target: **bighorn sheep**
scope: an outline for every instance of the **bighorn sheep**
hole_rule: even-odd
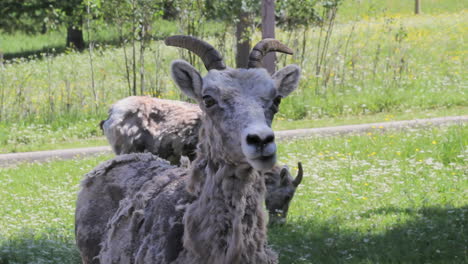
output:
[[[195,157],[195,151],[198,140],[199,129],[201,122],[201,110],[197,105],[183,102],[153,98],[145,96],[132,96],[116,101],[109,110],[109,117],[101,122],[101,127],[109,143],[116,154],[124,154],[140,152],[150,152],[169,161],[173,164],[179,165],[179,161],[184,156],[188,156],[191,162]],[[301,165],[297,178],[293,179],[290,174],[287,167],[275,165],[273,169],[265,172],[266,185],[267,191],[265,199],[267,209],[269,213],[269,224],[285,223],[290,203],[298,185],[302,179],[302,169]]]
[[[175,264],[208,263],[277,263],[277,255],[267,246],[265,216],[262,206],[266,183],[259,172],[271,169],[276,161],[276,148],[271,123],[281,100],[295,90],[299,81],[300,69],[295,65],[288,65],[271,76],[261,66],[260,60],[267,52],[274,51],[292,53],[289,48],[275,40],[267,39],[260,42],[255,46],[250,56],[249,69],[235,69],[227,68],[218,52],[210,44],[189,36],[174,36],[166,39],[166,45],[186,48],[200,56],[209,72],[202,78],[196,69],[185,61],[177,60],[171,64],[172,77],[181,90],[188,96],[196,100],[203,112],[196,158],[188,170],[171,166],[163,160],[153,158],[145,160],[146,154],[128,154],[138,160],[125,166],[105,167],[98,166],[97,171],[91,172],[83,182],[78,198],[75,223],[77,243],[84,263],[171,263]],[[106,174],[116,174],[119,181],[106,192],[96,185],[108,178]],[[102,196],[115,196],[119,207],[100,205]],[[150,170],[153,176],[142,184],[136,184],[143,170]],[[105,225],[94,224],[106,222],[103,232],[95,231]],[[127,173],[126,168],[133,168],[135,173]],[[112,212],[104,213],[109,207]]]
[[[146,96],[131,96],[118,101],[109,110],[109,116],[107,120],[101,121],[100,125],[113,150],[117,155],[138,152],[150,152],[159,156],[169,161],[173,164],[178,164],[180,160],[181,156],[188,156],[192,161],[195,157],[195,151],[198,140],[198,131],[200,126],[201,110],[197,105],[178,101],[159,99]]]
[[[299,161],[298,166],[298,173],[295,179],[292,177],[287,166],[279,167],[281,166],[276,166],[271,170],[263,172],[265,178],[266,190],[265,201],[267,209],[269,213],[269,225],[276,224],[280,224],[286,221],[290,203],[296,191],[296,189],[301,182],[303,177],[303,172],[302,165]]]

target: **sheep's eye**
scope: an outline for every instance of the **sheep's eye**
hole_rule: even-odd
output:
[[[282,97],[281,96],[277,96],[273,101],[273,104],[278,107],[281,102]]]
[[[281,102],[282,97],[281,96],[277,96],[273,101],[272,108],[273,112],[276,113],[279,111],[279,106]]]
[[[208,95],[204,96],[203,97],[203,101],[206,108],[210,108],[211,107],[217,103],[215,99],[212,97]]]

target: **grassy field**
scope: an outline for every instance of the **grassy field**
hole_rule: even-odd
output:
[[[306,168],[305,183],[296,195],[287,226],[271,230],[270,239],[281,253],[281,263],[466,263],[468,259],[467,249],[468,235],[465,231],[468,221],[466,217],[468,210],[468,180],[467,159],[468,131],[466,127],[455,126],[447,129],[417,130],[407,133],[379,133],[378,129],[363,136],[307,139],[280,144],[284,163],[292,164],[296,161],[302,161]]]
[[[466,126],[453,126],[449,127],[403,132],[380,133],[378,129],[365,135],[353,135],[341,137],[312,138],[294,141],[279,142],[280,163],[294,167],[298,160],[303,162],[305,177],[292,203],[287,225],[269,229],[270,241],[279,253],[281,263],[466,263],[468,259],[467,251],[468,237],[466,232],[468,205],[468,187],[467,160],[468,130]],[[0,168],[0,201],[9,201],[0,207],[0,263],[80,263],[74,243],[73,232],[74,202],[81,177],[101,161],[108,160],[110,155],[89,158],[38,164],[27,164],[11,168]]]
[[[468,106],[466,92],[468,77],[465,64],[467,46],[464,40],[467,30],[464,24],[468,23],[467,11],[453,1],[449,1],[451,6],[438,12],[429,12],[425,15],[415,16],[396,12],[399,7],[384,16],[359,16],[359,20],[345,20],[335,25],[330,40],[319,64],[316,59],[321,51],[317,41],[325,38],[316,27],[305,31],[301,29],[291,32],[278,32],[276,36],[297,51],[293,57],[279,56],[279,67],[292,62],[302,65],[303,74],[299,90],[284,101],[280,117],[293,120],[355,117],[383,113],[392,114],[405,111],[420,111]],[[88,54],[69,51],[53,57],[47,56],[41,59],[17,59],[6,62],[0,69],[0,119],[2,123],[47,124],[60,120],[71,124],[79,120],[105,117],[108,105],[129,94],[125,72],[125,61],[122,48],[100,46],[96,48],[93,59],[95,87],[91,86],[91,72]],[[181,99],[180,92],[175,88],[168,71],[170,60],[188,56],[179,50],[164,46],[161,41],[155,41],[148,50],[145,61],[146,89],[144,93],[171,99]],[[223,52],[228,65],[234,65],[234,39],[228,34],[227,38],[213,37],[206,38]],[[344,7],[340,10],[344,17],[349,10]],[[254,36],[253,43],[260,39],[258,31]],[[198,69],[203,67],[196,61]],[[321,67],[317,75],[317,66]]]
[[[407,1],[397,0],[393,1],[379,0],[345,0],[343,3],[340,15],[342,20],[345,21],[352,20],[357,18],[376,17],[386,16],[390,15],[395,16],[395,15],[410,16],[414,14],[414,7],[415,1]],[[429,14],[431,15],[445,13],[453,13],[468,8],[468,6],[464,1],[450,0],[425,0],[421,2],[421,8],[422,14]]]

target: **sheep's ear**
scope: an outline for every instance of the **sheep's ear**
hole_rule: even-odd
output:
[[[171,74],[173,79],[182,91],[185,94],[189,97],[193,99],[199,99],[200,97],[202,86],[202,79],[198,71],[191,65],[187,62],[183,60],[175,60],[171,66]]]
[[[301,182],[303,178],[303,172],[302,163],[300,162],[298,162],[298,173],[296,177],[293,182],[293,184],[295,187],[299,187],[298,186]]]
[[[288,177],[289,171],[287,166],[285,166],[281,169],[280,174],[280,183],[283,187],[284,186],[288,185]]]
[[[283,98],[286,97],[297,88],[300,77],[300,70],[299,66],[295,65],[289,65],[285,67],[276,72],[272,77],[274,80],[276,84],[277,89],[279,93]]]

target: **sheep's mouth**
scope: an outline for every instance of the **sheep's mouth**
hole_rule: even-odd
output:
[[[249,160],[249,162],[252,166],[254,168],[258,170],[267,170],[272,168],[276,162],[276,154],[272,154],[274,155],[268,155],[264,156],[262,155],[255,158]]]
[[[256,159],[262,162],[266,162],[274,158],[275,158],[276,155],[272,154],[274,155],[261,156],[258,158]]]

